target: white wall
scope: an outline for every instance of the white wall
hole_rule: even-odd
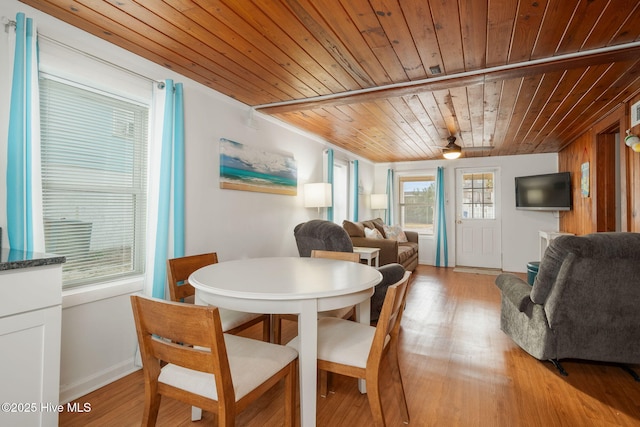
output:
[[[248,126],[249,108],[208,88],[52,18],[14,0],[4,0],[0,5],[0,16],[14,20],[16,12],[21,11],[34,18],[41,34],[155,80],[173,79],[184,84],[186,135],[186,253],[191,254],[206,251],[217,251],[221,261],[246,257],[298,255],[292,231],[296,224],[317,217],[317,211],[302,207],[302,184],[323,179],[322,150],[331,145],[315,137],[299,131],[257,113],[254,126]],[[136,340],[128,295],[143,288],[142,280],[135,280],[115,286],[65,292],[63,298],[61,382],[61,401],[65,403],[136,369],[134,362]],[[219,163],[218,140],[223,137],[245,144],[293,154],[298,166],[298,197],[219,189],[218,179]],[[0,227],[6,228],[5,190],[6,160],[6,143],[9,103],[9,95],[0,98]],[[0,26],[0,93],[8,94],[11,71],[6,60],[13,44],[11,36],[3,31],[4,26]],[[362,189],[368,194],[373,186],[374,166],[369,162],[359,158]],[[351,160],[358,158],[333,146],[336,158]],[[363,196],[360,207],[366,213],[368,206]]]
[[[386,187],[387,171],[390,167],[395,170],[396,175],[434,173],[439,166],[445,167],[445,189],[449,259],[449,266],[455,266],[455,186],[456,168],[494,167],[499,169],[501,179],[499,191],[500,191],[502,227],[502,239],[501,243],[503,256],[502,267],[504,271],[526,272],[527,262],[539,260],[539,247],[538,230],[558,230],[559,220],[555,213],[515,210],[515,198],[514,177],[557,172],[558,166],[558,156],[554,153],[531,155],[472,158],[462,158],[455,160],[439,160],[376,165],[375,192],[384,192]],[[429,236],[420,236],[420,263],[434,265],[434,239]]]

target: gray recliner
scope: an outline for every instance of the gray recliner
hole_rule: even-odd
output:
[[[529,354],[540,360],[550,360],[566,375],[557,361],[561,359],[579,359],[627,364],[640,364],[640,233],[598,233],[582,236],[559,236],[551,242],[543,257],[533,286],[513,274],[505,273],[496,277],[496,284],[501,291],[501,329]]]
[[[349,236],[345,230],[340,226],[330,221],[324,220],[312,220],[299,224],[294,229],[294,235],[300,257],[311,257],[311,250],[322,250],[342,252],[353,252],[353,245]]]
[[[298,225],[294,228],[294,234],[300,257],[310,257],[312,250],[323,250],[343,252],[353,252],[353,247],[351,239],[344,228],[332,222],[324,220],[312,220]],[[378,269],[383,277],[380,283],[376,285],[374,294],[371,299],[371,322],[374,323],[378,320],[386,292],[387,287],[399,281],[404,275],[405,269],[401,264],[395,263],[382,266]]]

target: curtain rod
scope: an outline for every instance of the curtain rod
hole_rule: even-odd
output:
[[[164,89],[165,83],[163,80],[156,80],[149,77],[126,68],[96,56],[77,48],[68,45],[55,39],[45,35],[38,33],[38,38],[45,40],[66,49],[82,55],[93,60],[97,61],[114,68],[140,78],[156,84],[159,89]]]
[[[9,28],[12,27],[16,28],[16,21],[14,20],[9,19],[5,17],[2,17],[1,22],[5,27],[5,32],[8,33],[9,33]]]
[[[102,63],[148,81],[156,84],[159,89],[164,89],[166,83],[162,80],[156,80],[144,75],[118,65],[77,48],[73,47],[53,38],[40,33],[37,33],[38,38],[48,41],[61,47]],[[2,16],[1,22],[5,27],[5,32],[9,32],[9,27],[14,27],[14,32],[16,27],[16,21]]]

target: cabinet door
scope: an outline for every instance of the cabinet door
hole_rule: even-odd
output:
[[[0,318],[0,379],[0,402],[10,403],[10,412],[0,411],[0,426],[56,426],[58,422],[58,412],[54,409],[58,406],[59,388],[61,306],[58,306]]]

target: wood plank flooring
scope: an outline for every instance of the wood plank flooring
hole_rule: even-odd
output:
[[[412,426],[507,426],[511,427],[618,426],[640,426],[640,384],[620,368],[605,364],[570,361],[562,363],[570,376],[562,378],[550,363],[538,361],[517,347],[499,328],[500,308],[500,294],[494,284],[495,276],[455,272],[451,270],[420,265],[414,274],[402,324],[400,362],[405,384]],[[80,405],[89,403],[92,411],[83,413],[61,413],[59,420],[61,426],[135,426],[140,424],[143,408],[144,387],[141,370],[77,400]],[[325,398],[318,398],[317,426],[370,427],[373,423],[366,396],[359,394],[355,380],[336,376],[334,383],[335,393]],[[266,427],[282,425],[283,403],[281,383],[245,410],[237,420],[237,426]],[[217,425],[216,415],[204,412],[202,422],[190,423],[190,406],[168,399],[163,399],[157,426]],[[382,389],[388,427],[402,425],[397,399],[393,394],[389,377],[384,375]],[[294,335],[296,327],[288,321],[283,332],[285,339]],[[249,336],[260,337],[259,327],[248,331]]]

